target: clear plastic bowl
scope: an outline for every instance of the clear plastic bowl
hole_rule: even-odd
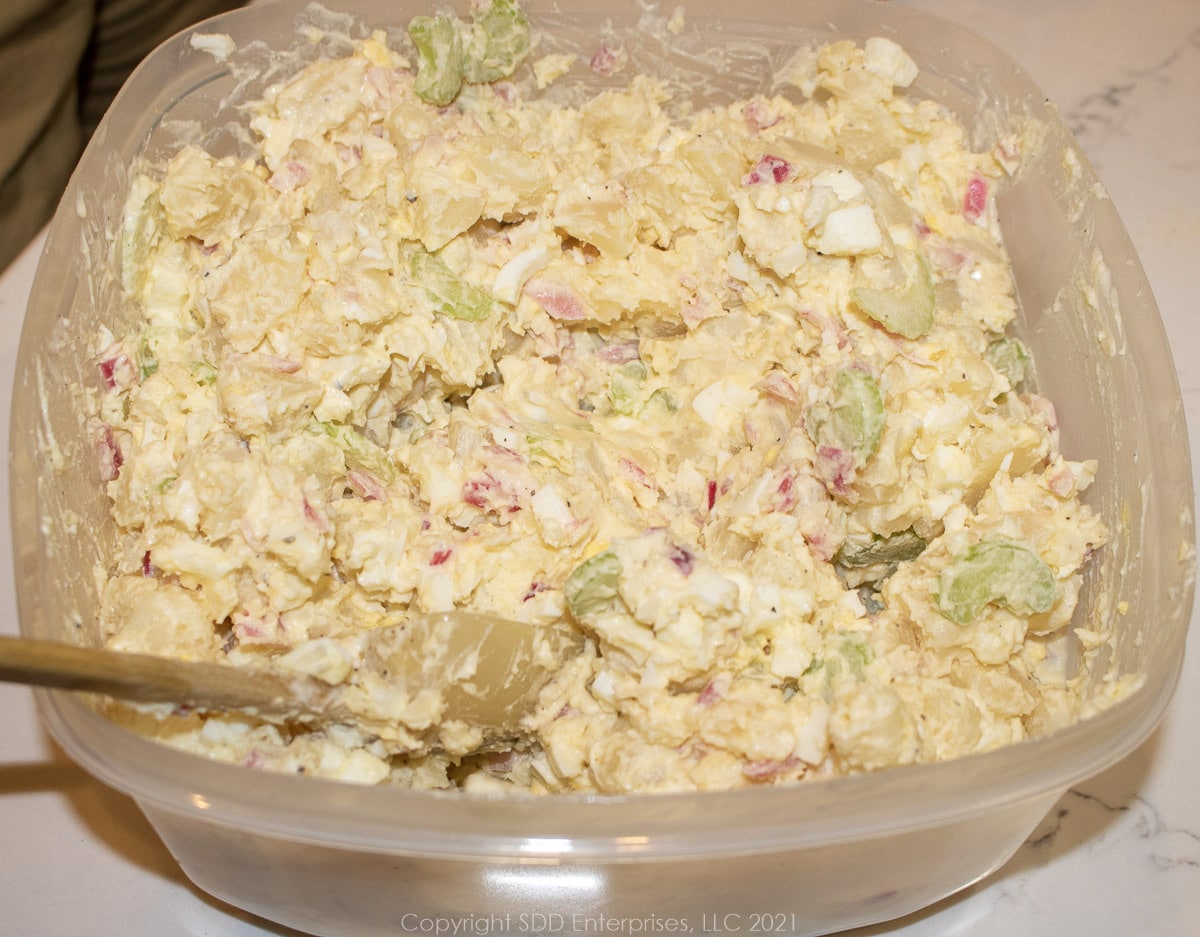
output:
[[[1086,584],[1083,621],[1117,630],[1112,672],[1144,674],[1142,688],[1110,709],[1054,735],[956,761],[790,787],[628,798],[507,799],[371,788],[258,772],[185,754],[132,734],[97,715],[84,699],[62,692],[38,692],[41,714],[57,741],[82,767],[137,801],[189,877],[203,890],[234,905],[302,930],[341,937],[411,932],[510,933],[661,932],[819,934],[904,915],[964,887],[1001,866],[1067,788],[1127,755],[1153,730],[1176,687],[1192,600],[1194,539],[1189,451],[1176,373],[1149,287],[1122,223],[1054,109],[1014,62],[960,27],[894,5],[836,0],[801,4],[740,0],[734,21],[721,0],[691,0],[685,40],[730,51],[720,67],[691,75],[691,64],[630,31],[635,67],[682,67],[700,96],[759,91],[769,68],[795,47],[842,37],[892,36],[923,68],[913,93],[941,100],[960,114],[985,146],[1016,121],[1036,121],[1040,144],[999,199],[1023,309],[1019,330],[1035,353],[1041,390],[1057,403],[1066,455],[1099,459],[1100,473],[1088,496],[1115,535]],[[192,47],[186,34],[163,45],[131,77],[85,154],[52,224],[31,295],[19,355],[11,429],[13,537],[22,631],[31,637],[93,641],[96,568],[103,569],[107,511],[71,386],[96,384],[85,346],[104,321],[118,331],[128,313],[117,290],[117,229],[128,167],[138,154],[159,155],[199,129],[216,148],[239,148],[239,114],[226,99],[236,86],[226,66]],[[529,3],[536,20],[591,53],[604,35],[630,29],[644,8],[632,2]],[[249,7],[207,23],[203,31],[290,49],[302,1]],[[370,25],[399,27],[421,9],[395,0],[342,3]]]

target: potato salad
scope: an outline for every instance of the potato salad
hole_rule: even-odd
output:
[[[1018,308],[994,198],[1022,156],[1017,135],[980,152],[948,109],[910,93],[918,67],[892,40],[839,41],[796,54],[772,92],[694,107],[607,43],[585,51],[545,47],[513,0],[490,0],[469,15],[416,17],[402,34],[373,33],[275,83],[247,115],[257,152],[243,158],[188,145],[132,180],[122,229],[123,290],[142,320],[130,333],[98,336],[96,408],[89,425],[119,540],[102,588],[101,624],[110,648],[304,673],[334,685],[358,679],[355,636],[421,614],[456,609],[578,631],[582,651],[558,662],[516,738],[400,745],[353,723],[315,728],[235,714],[125,709],[120,717],[173,746],[257,768],[423,788],[624,794],[794,782],[955,758],[1049,732],[1080,717],[1069,659],[1087,634],[1071,625],[1086,564],[1107,533],[1081,498],[1097,467],[1060,454],[1054,404],[1037,393],[1032,361],[1012,327]],[[610,87],[574,101],[547,93],[586,71],[609,77]]]

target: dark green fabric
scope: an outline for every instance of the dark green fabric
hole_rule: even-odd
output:
[[[240,5],[239,0],[1,0],[0,5],[0,270],[6,268],[51,216],[86,140],[130,72],[159,42],[205,18]]]
[[[0,144],[0,270],[7,266],[50,216],[81,149],[83,135],[77,117],[77,66],[87,47],[93,21],[92,0],[54,0],[9,0],[0,6]]]

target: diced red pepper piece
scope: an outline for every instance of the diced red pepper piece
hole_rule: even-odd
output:
[[[586,311],[582,302],[575,294],[565,287],[545,280],[534,279],[527,282],[524,287],[524,293],[530,296],[552,318],[565,321],[575,321],[586,318]]]
[[[669,553],[669,557],[671,561],[681,573],[685,577],[690,575],[694,569],[695,557],[691,552],[682,546],[674,545]]]
[[[589,61],[589,67],[598,74],[608,76],[614,73],[618,64],[618,56],[616,50],[606,44],[600,47],[591,57]]]
[[[979,219],[987,210],[988,184],[982,176],[976,174],[968,181],[962,204],[962,211],[967,220],[973,223]]]
[[[781,184],[789,178],[792,172],[792,168],[789,162],[780,157],[768,154],[761,157],[745,179],[745,184],[749,185],[770,184]]]

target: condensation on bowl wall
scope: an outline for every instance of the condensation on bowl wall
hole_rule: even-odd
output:
[[[239,907],[308,932],[346,937],[403,930],[407,923],[505,921],[509,933],[580,933],[590,920],[685,922],[684,932],[749,933],[754,928],[813,935],[900,916],[966,886],[1004,863],[1067,787],[1119,760],[1148,735],[1162,714],[1178,676],[1192,594],[1192,490],[1179,389],[1153,298],[1118,216],[1051,106],[1018,67],[988,44],[957,27],[893,6],[847,0],[798,7],[748,0],[737,11],[748,25],[726,21],[721,34],[777,46],[883,34],[900,41],[923,69],[917,93],[943,100],[967,119],[986,142],[1011,120],[1037,120],[1041,145],[999,201],[1023,309],[1022,330],[1038,361],[1041,389],[1058,404],[1064,449],[1097,457],[1102,468],[1089,498],[1120,537],[1089,585],[1092,614],[1116,622],[1115,671],[1145,675],[1142,688],[1112,708],[1054,736],[959,761],[783,789],[622,799],[496,799],[369,788],[245,771],[159,746],[105,721],[79,699],[39,691],[40,710],[54,737],[80,765],[138,802],[187,875],[202,889]],[[22,629],[27,635],[73,640],[89,631],[94,569],[103,559],[105,504],[81,454],[87,445],[64,388],[84,382],[84,342],[119,304],[112,234],[132,159],[145,149],[164,151],[215,113],[223,145],[237,148],[236,113],[223,100],[235,85],[226,68],[183,36],[154,53],[126,87],[85,155],[51,229],[33,288],[19,358],[11,435],[14,542]],[[291,48],[303,3],[285,1],[242,10],[204,27],[244,46],[252,39]],[[533,15],[585,47],[608,18],[618,30],[635,24],[641,4],[562,2],[570,15],[541,16],[553,3],[529,3]],[[424,7],[363,0],[338,4],[373,24],[397,26]],[[703,28],[726,4],[697,0],[687,5],[690,22]],[[730,73],[730,81],[754,80],[751,56]]]

